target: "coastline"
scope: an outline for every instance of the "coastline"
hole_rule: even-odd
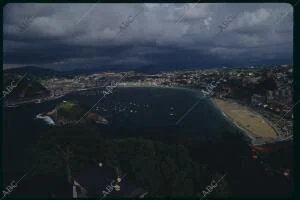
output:
[[[47,124],[52,125],[56,125],[55,121],[49,116],[47,115],[45,115],[42,113],[38,114],[37,114],[35,119],[39,119],[45,121]]]
[[[161,88],[170,89],[183,90],[193,92],[198,94],[202,96],[200,97],[205,97],[201,91],[202,90],[200,90],[193,88],[184,87],[176,86],[163,86],[159,85],[153,86],[135,85],[120,85],[117,87],[124,88]]]
[[[63,94],[57,96],[53,96],[41,98],[26,100],[19,102],[14,102],[4,105],[4,107],[16,107],[21,106],[26,104],[35,103],[41,103],[61,98],[68,94],[75,92],[81,92],[86,91],[103,88],[105,91],[105,86],[100,86],[98,87],[86,88],[82,89],[74,90],[66,92]],[[127,85],[121,84],[116,87],[117,88],[158,88],[173,89],[177,89],[189,91],[197,93],[201,95],[201,97],[205,97],[201,91],[194,88],[183,87],[177,86],[172,86],[154,85]],[[39,101],[41,102],[36,102]]]
[[[56,96],[53,96],[41,98],[26,100],[18,102],[14,102],[4,105],[4,107],[16,107],[32,103],[38,104],[41,103],[48,101],[49,101],[53,100],[58,99],[63,97],[68,93]]]
[[[244,129],[235,122],[235,121],[225,114],[219,106],[220,105],[217,105],[214,99],[215,98],[209,98],[210,102],[212,103],[215,108],[215,110],[216,108],[228,123],[229,123],[236,128],[241,131],[244,136],[249,140],[251,144],[254,144],[256,139],[255,137],[246,130]]]
[[[272,125],[267,119],[263,118],[264,119],[264,123],[269,125],[276,133],[276,137],[270,138],[259,134],[255,134],[242,124],[240,123],[233,117],[225,111],[223,107],[216,102],[216,100],[223,101],[225,101],[211,97],[207,97],[214,107],[218,110],[223,117],[233,126],[242,132],[246,137],[246,138],[250,140],[252,145],[263,143],[272,142],[276,141],[278,138],[277,130]],[[200,98],[202,99],[206,98],[206,96],[199,90],[195,88],[182,87],[178,86],[151,85],[139,85],[121,84],[116,87],[116,88],[120,87],[121,88],[163,88],[168,89],[183,90],[195,93],[196,94],[196,98]],[[76,92],[88,91],[90,90],[101,89],[105,90],[105,86],[100,86],[98,87],[88,88],[69,91],[59,96],[51,97],[46,97],[45,99],[36,99],[20,103],[21,104],[16,104],[13,106],[21,106],[28,103],[37,103],[37,100],[38,100],[42,101],[38,103],[40,103],[64,97],[65,95]],[[260,115],[260,114],[256,112],[251,110],[251,114],[252,113],[256,115]],[[41,119],[44,117],[38,114],[37,118]],[[43,119],[44,120],[49,122],[49,121],[53,121],[52,117],[51,120],[49,119]],[[245,109],[250,109],[245,107]],[[50,117],[49,115],[46,116]],[[54,124],[56,124],[55,121]],[[231,101],[226,101],[229,102]],[[232,102],[235,103],[237,102]]]
[[[233,125],[237,128],[249,139],[250,139],[252,145],[264,143],[275,142],[278,138],[278,133],[277,133],[275,128],[269,123],[269,121],[254,111],[249,111],[249,108],[242,108],[253,114],[255,114],[257,118],[261,118],[265,121],[263,123],[267,122],[266,123],[274,132],[275,133],[270,133],[267,135],[260,132],[256,130],[254,134],[253,130],[249,130],[249,126],[247,127],[238,119],[234,119],[236,118],[229,115],[232,114],[227,112],[225,107],[221,105],[216,101],[223,101],[227,103],[229,103],[224,100],[217,99],[215,98],[211,98],[211,101],[213,105],[217,108],[227,121]],[[241,105],[238,106],[242,107]],[[239,113],[241,112],[240,110]]]

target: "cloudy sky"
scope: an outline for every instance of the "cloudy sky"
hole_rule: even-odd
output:
[[[216,3],[182,4],[56,4],[23,4],[15,3],[6,5],[4,9],[3,36],[3,43],[4,59],[3,68],[9,68],[30,65],[61,70],[70,70],[76,68],[96,68],[103,69],[112,67],[121,69],[134,68],[172,68],[238,66],[245,66],[267,64],[282,64],[291,63],[293,51],[293,8],[288,4],[269,3],[237,4]]]

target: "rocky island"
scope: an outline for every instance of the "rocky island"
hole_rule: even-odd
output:
[[[77,123],[88,123],[105,124],[109,124],[108,120],[101,116],[96,113],[90,112],[87,111],[90,109],[86,106],[74,101],[62,101],[61,103],[57,105],[54,109],[47,113],[46,115],[52,118],[56,125],[74,124]]]

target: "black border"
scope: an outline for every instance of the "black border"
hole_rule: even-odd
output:
[[[299,57],[296,56],[298,52],[299,56],[300,38],[296,36],[300,36],[300,31],[297,25],[297,23],[299,28],[300,14],[300,0],[266,0],[262,1],[256,0],[229,0],[225,1],[217,0],[210,1],[204,0],[163,0],[155,0],[157,1],[149,0],[148,1],[142,0],[128,0],[124,1],[120,0],[110,0],[112,1],[104,0],[92,0],[85,1],[81,0],[61,0],[63,1],[55,0],[37,0],[33,1],[19,0],[1,0],[1,20],[3,24],[3,12],[4,6],[10,3],[198,3],[196,2],[203,3],[289,3],[293,8],[293,13],[294,23],[293,28],[294,32],[293,37],[293,72],[294,78],[293,82],[294,90],[294,103],[300,99],[300,70],[295,67],[300,65]],[[298,125],[300,124],[300,105],[294,107],[293,113],[294,115],[294,121],[293,125],[294,131],[294,140],[293,144],[294,152],[294,174],[293,193],[291,197],[283,198],[276,198],[279,199],[300,199],[300,193],[299,186],[297,178],[299,177],[300,172],[296,170],[299,165],[296,158],[297,153],[299,156],[299,145],[297,150],[296,146],[297,140],[297,136],[295,133],[300,129]],[[2,173],[0,174],[0,185],[1,193],[5,186],[3,183]],[[3,110],[1,110],[0,121],[1,121],[1,134],[3,130]],[[3,92],[3,84],[2,80],[3,74],[3,70],[2,68],[1,75],[0,87]],[[200,198],[175,198],[178,199],[195,199],[200,200]],[[20,198],[13,198],[7,195],[6,199],[22,199]],[[128,198],[111,198],[107,197],[107,199],[130,199]],[[1,35],[3,39],[3,26],[2,24],[1,29]],[[1,164],[0,168],[1,173],[2,172],[3,165]],[[74,199],[72,198],[55,198],[58,199]],[[270,198],[254,198],[257,199],[272,199]],[[3,101],[1,101],[1,109],[3,108]],[[155,198],[150,198],[145,197],[144,199],[157,199]],[[2,50],[1,57],[2,62],[3,51]],[[0,139],[2,145],[2,133]],[[91,199],[95,199],[99,200],[99,198],[88,198]],[[214,198],[206,197],[206,199],[212,199]],[[1,152],[1,162],[2,164],[2,154]],[[297,3],[296,7],[292,6]],[[51,198],[42,198],[45,199],[53,199]],[[240,199],[238,198],[229,198],[232,199]],[[29,198],[21,198],[24,199],[31,199]],[[242,198],[245,199],[252,199],[250,198]],[[3,48],[3,44],[1,40],[2,46]],[[38,189],[37,187],[32,189]],[[165,199],[171,199],[170,197]],[[228,197],[223,199],[229,199]]]

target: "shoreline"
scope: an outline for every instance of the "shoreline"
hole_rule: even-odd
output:
[[[44,115],[43,113],[40,113],[36,115],[35,119],[39,119],[44,121],[45,122],[49,125],[56,125],[55,121],[48,115]]]
[[[53,96],[41,98],[26,100],[25,100],[21,102],[17,102],[4,105],[5,108],[16,107],[18,107],[24,105],[33,103],[38,104],[49,101],[57,99],[64,97],[67,93],[65,94],[60,95],[56,96]]]
[[[103,88],[104,90],[106,86],[101,86],[97,87],[87,88],[75,90],[66,92],[63,94],[56,96],[52,96],[43,98],[39,98],[35,99],[25,100],[21,102],[9,103],[11,104],[9,104],[3,106],[7,108],[12,107],[17,107],[28,104],[33,103],[37,104],[42,103],[53,100],[61,98],[68,94],[75,92],[81,92],[86,91]],[[119,85],[115,88],[158,88],[173,89],[177,89],[189,91],[197,93],[201,95],[201,97],[205,97],[201,91],[194,88],[183,87],[177,86],[165,86],[157,85],[153,86],[149,85],[150,86],[138,85]],[[37,101],[42,101],[38,103],[37,102]]]
[[[182,87],[178,86],[162,86],[158,85],[156,86],[140,86],[136,85],[138,86],[132,85],[122,85],[117,87],[124,88],[159,88],[172,89],[183,90],[192,92],[197,93],[201,95],[201,97],[205,97],[201,91],[202,90],[198,90],[195,88]]]
[[[246,107],[245,109],[254,114],[255,114],[263,119],[274,132],[276,134],[272,137],[266,136],[253,133],[251,130],[247,130],[247,129],[244,125],[240,123],[235,119],[227,113],[226,114],[225,108],[224,108],[215,101],[219,99],[213,98],[211,98],[211,101],[213,105],[217,108],[227,121],[237,128],[238,129],[251,141],[251,145],[254,145],[264,143],[268,143],[277,141],[279,137],[277,131],[269,122],[270,121],[266,119],[262,116],[254,111],[250,111],[249,108]],[[225,100],[221,100],[225,102],[227,101]]]
[[[227,114],[225,110],[216,102],[217,98],[213,97],[208,97],[209,100],[212,104],[220,113],[224,118],[226,120],[234,127],[242,132],[250,142],[253,145],[262,143],[268,143],[272,141],[276,141],[279,137],[277,132],[276,127],[272,126],[268,119],[263,118],[266,123],[267,124],[275,131],[276,135],[277,136],[273,138],[263,136],[256,134],[253,133],[233,118]],[[121,84],[116,87],[116,88],[120,87],[121,88],[161,88],[168,89],[183,90],[195,93],[197,98],[201,97],[202,98],[206,98],[206,96],[199,90],[195,88],[192,88],[176,86],[153,85],[127,85]],[[51,97],[47,97],[44,99],[36,99],[24,102],[17,104],[13,104],[13,107],[21,106],[30,103],[35,103],[39,100],[43,103],[49,101],[61,98],[68,94],[73,93],[86,91],[98,89],[102,89],[105,90],[105,86],[100,86],[98,87],[88,88],[70,91],[67,92],[58,96]],[[256,115],[260,115],[260,114],[256,112],[251,110],[252,113]],[[10,107],[10,105],[8,105],[4,107]],[[39,114],[39,119],[42,119]],[[250,109],[246,107],[247,111],[248,110]],[[227,101],[225,100],[221,100],[225,102]],[[235,103],[237,102],[232,102]]]
[[[246,138],[247,139],[249,140],[251,144],[254,144],[256,139],[255,136],[254,136],[237,124],[236,122],[223,112],[223,110],[216,104],[215,99],[216,98],[210,98],[210,101],[213,105],[215,109],[217,109],[227,122],[229,123],[241,132],[242,132],[242,133]]]

